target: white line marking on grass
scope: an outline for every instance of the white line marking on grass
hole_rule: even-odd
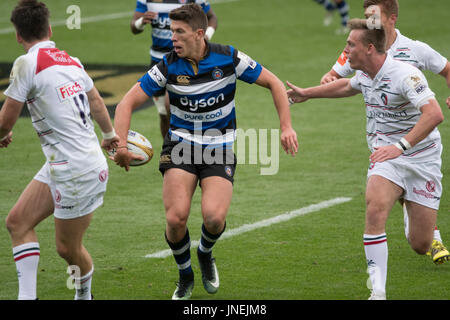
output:
[[[273,217],[268,219],[262,220],[252,224],[246,224],[234,229],[228,230],[223,233],[219,240],[221,240],[245,233],[254,230],[265,227],[282,222],[288,221],[299,216],[302,216],[310,213],[319,211],[326,208],[339,204],[351,201],[353,198],[341,197],[325,201],[302,208]],[[165,250],[159,251],[158,252],[146,255],[145,258],[165,258],[172,255],[172,251],[169,249]],[[196,240],[191,242],[191,247],[194,248],[198,247],[199,241]]]

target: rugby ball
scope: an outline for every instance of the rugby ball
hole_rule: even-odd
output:
[[[152,145],[146,137],[139,133],[129,129],[127,139],[127,147],[128,151],[132,153],[143,157],[145,160],[133,160],[130,162],[130,166],[138,166],[143,165],[147,163],[152,159],[153,155],[153,150]],[[116,152],[115,148],[107,152],[110,156],[114,156]]]

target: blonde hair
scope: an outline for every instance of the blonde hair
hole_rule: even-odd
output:
[[[364,45],[368,46],[369,44],[373,45],[378,53],[385,53],[386,49],[386,37],[384,29],[381,25],[376,28],[369,27],[371,22],[369,19],[351,19],[347,25],[350,30],[362,30],[364,31],[361,37],[361,41],[362,41]]]

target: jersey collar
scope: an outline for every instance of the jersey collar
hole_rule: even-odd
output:
[[[37,43],[31,47],[28,51],[28,52],[32,52],[41,48],[54,48],[55,46],[55,42],[48,40],[44,41],[42,41]]]

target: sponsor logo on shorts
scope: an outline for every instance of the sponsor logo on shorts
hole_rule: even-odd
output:
[[[160,159],[160,163],[162,164],[171,163],[171,156],[169,155],[161,155]]]
[[[108,176],[108,170],[102,170],[99,174],[99,179],[101,182],[105,182],[107,180]]]
[[[61,200],[61,194],[57,189],[55,192],[55,200],[56,202],[60,202]]]
[[[430,180],[431,181],[427,181],[425,186],[426,190],[420,189],[415,188],[417,187],[413,187],[413,192],[418,195],[422,196],[428,199],[431,199],[440,200],[440,197],[435,196],[433,193],[435,192],[436,186],[435,182]]]
[[[426,188],[429,192],[433,193],[435,190],[436,185],[435,182],[430,180],[431,181],[427,181],[426,184]]]
[[[234,176],[233,175],[233,169],[229,166],[225,166],[224,171],[225,169],[225,173],[230,177]]]

